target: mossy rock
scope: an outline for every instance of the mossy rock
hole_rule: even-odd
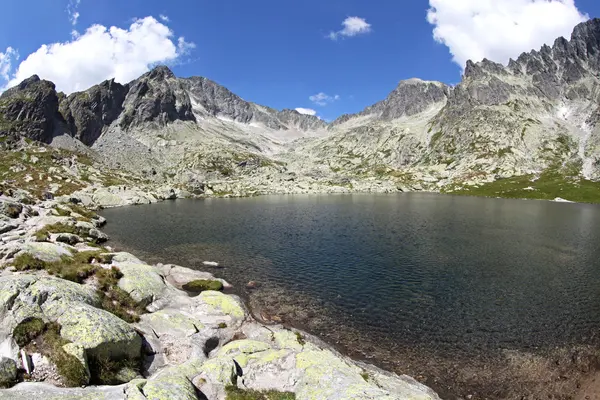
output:
[[[183,285],[182,288],[187,291],[197,293],[210,290],[213,291],[223,291],[223,285],[221,281],[213,280],[194,280]]]
[[[0,357],[0,388],[6,388],[12,386],[16,382],[17,376],[17,367],[15,361],[11,359],[3,357]]]
[[[46,324],[42,319],[38,318],[27,318],[17,325],[13,331],[13,338],[19,347],[24,347],[34,339],[44,332]]]
[[[273,390],[261,391],[252,390],[246,389],[241,389],[235,386],[226,386],[226,400],[295,400],[296,398],[295,394],[291,392],[281,392]]]

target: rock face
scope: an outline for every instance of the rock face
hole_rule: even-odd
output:
[[[73,136],[90,147],[99,137],[102,133],[104,127],[108,126],[119,117],[123,109],[123,104],[128,91],[128,86],[124,86],[112,80],[108,80],[83,92],[74,93],[63,99],[60,104],[60,111],[66,121]]]
[[[0,95],[0,135],[23,136],[40,142],[49,143],[61,119],[58,110],[59,99],[53,83],[42,79],[35,75]]]
[[[177,120],[186,121],[196,121],[192,111],[190,99],[182,84],[167,67],[161,66],[154,69],[131,83],[123,105],[124,110],[119,119],[120,127],[126,129],[133,126],[141,125],[148,122],[152,122],[161,126]]]

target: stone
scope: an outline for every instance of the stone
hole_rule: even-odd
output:
[[[250,281],[246,284],[246,288],[249,289],[255,289],[259,287],[259,283],[255,281]]]
[[[73,246],[77,244],[82,242],[82,240],[78,235],[67,233],[59,233],[57,234],[51,234],[50,236],[50,240],[51,242],[55,242],[64,243]]]
[[[98,229],[93,228],[89,230],[89,236],[93,239],[98,243],[104,243],[108,241],[109,237],[104,233],[98,230]]]
[[[108,312],[83,303],[73,303],[58,301],[47,305],[43,304],[44,313],[61,325],[61,336],[75,344],[82,346],[88,355],[99,357],[120,358],[118,357],[135,358],[140,357],[142,340],[135,330],[122,320]]]
[[[113,262],[119,269],[124,276],[119,280],[119,287],[131,295],[133,299],[144,304],[148,304],[159,298],[166,288],[165,283],[157,268],[144,264],[138,264],[126,262],[116,262],[113,257]]]
[[[0,360],[0,387],[6,387],[11,385],[16,382],[17,376],[17,367],[15,361],[9,358],[1,357]]]
[[[91,376],[89,368],[86,350],[83,346],[75,343],[69,343],[65,345],[64,344],[63,348],[65,352],[77,358],[81,363],[84,367],[87,373],[87,379],[88,383]],[[123,382],[128,382],[127,380]]]
[[[246,316],[246,312],[240,301],[229,295],[226,295],[220,292],[214,291],[203,291],[197,298],[202,302],[206,304],[215,311],[228,315],[235,319],[241,319]]]
[[[13,400],[29,400],[33,399],[56,400],[88,400],[92,399],[96,400],[123,400],[123,396],[125,386],[92,386],[84,388],[61,388],[45,383],[35,383],[28,382],[21,383],[8,390],[0,390],[0,399]]]
[[[60,244],[41,242],[28,242],[21,246],[21,252],[18,254],[28,254],[37,259],[47,262],[58,262],[64,257],[71,257],[72,253],[67,246]]]
[[[204,325],[199,321],[193,318],[187,316],[179,310],[172,310],[167,309],[143,315],[141,317],[140,325],[148,325],[156,335],[160,337],[164,335],[171,335],[177,337],[188,337],[196,333],[204,328]]]

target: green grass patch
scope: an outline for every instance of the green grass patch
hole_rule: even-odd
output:
[[[433,147],[439,140],[441,137],[443,133],[441,130],[432,135],[432,138],[431,136],[429,147]]]
[[[222,282],[214,280],[195,280],[187,283],[182,286],[184,290],[192,292],[197,292],[197,293],[210,290],[215,291],[223,291],[223,286]]]
[[[295,394],[290,392],[281,392],[273,390],[264,391],[246,390],[241,389],[234,386],[226,386],[226,400],[295,400],[296,398]]]
[[[570,201],[586,203],[600,203],[600,182],[594,182],[578,176],[572,176],[564,174],[574,172],[577,168],[567,169],[549,169],[540,174],[537,180],[535,175],[526,175],[497,180],[493,182],[480,185],[476,187],[448,188],[443,192],[461,195],[527,199],[534,199],[553,200],[557,198],[562,198]]]
[[[306,341],[303,335],[299,332],[295,332],[296,338],[299,344],[303,346],[306,344]]]

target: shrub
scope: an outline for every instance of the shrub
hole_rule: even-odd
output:
[[[119,372],[125,369],[129,369],[138,372],[141,368],[141,359],[125,359],[115,360],[104,356],[102,357],[90,357],[88,362],[92,378],[90,383],[96,385],[118,385],[126,382],[119,378]]]

